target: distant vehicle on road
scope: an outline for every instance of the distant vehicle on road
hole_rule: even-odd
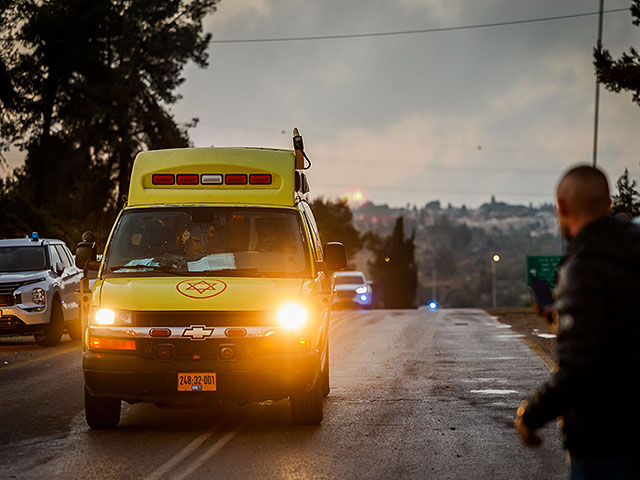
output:
[[[333,305],[340,306],[353,306],[365,308],[371,308],[372,304],[373,296],[372,282],[367,280],[363,272],[359,271],[343,271],[334,273],[334,292]]]
[[[80,338],[80,323],[78,303],[74,293],[79,289],[81,272],[74,264],[73,256],[63,241],[54,239],[40,239],[36,232],[29,238],[0,240],[0,333],[16,333],[24,335],[33,334],[36,342],[42,346],[53,346],[58,344],[65,329],[67,328],[72,339]]]

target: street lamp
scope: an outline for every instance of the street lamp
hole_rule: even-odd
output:
[[[493,307],[497,307],[497,299],[496,278],[496,266],[498,262],[499,262],[501,258],[498,254],[494,254],[492,258],[491,266],[492,280],[492,303]]]

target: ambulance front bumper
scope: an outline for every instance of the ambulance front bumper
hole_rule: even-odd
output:
[[[277,400],[294,393],[309,391],[315,383],[320,371],[320,353],[314,350],[307,352],[265,355],[231,361],[209,360],[178,360],[165,362],[129,354],[98,353],[87,350],[83,356],[84,383],[92,395],[122,399],[129,402],[146,402],[166,404],[204,404],[217,403],[223,400],[250,401]],[[185,373],[215,374],[216,391],[178,391],[178,374]]]

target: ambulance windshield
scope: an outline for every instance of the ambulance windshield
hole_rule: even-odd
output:
[[[309,271],[309,260],[305,252],[303,229],[297,211],[273,208],[228,207],[178,207],[170,208],[134,209],[123,212],[115,229],[107,251],[103,272],[104,276],[197,275],[224,275],[293,277],[306,275]]]

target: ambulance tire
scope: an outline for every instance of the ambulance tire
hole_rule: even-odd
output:
[[[330,392],[330,378],[329,355],[329,344],[327,343],[325,359],[323,368],[321,372],[320,379],[322,383],[322,393],[323,397],[327,397]]]
[[[297,425],[317,425],[321,423],[323,418],[323,399],[322,382],[319,376],[313,388],[308,392],[294,394],[290,395],[291,409],[292,422]]]
[[[77,319],[70,322],[67,328],[68,328],[68,333],[71,339],[74,340],[80,340],[82,337],[82,330],[81,323],[80,319]]]
[[[112,398],[98,397],[92,395],[85,386],[84,391],[84,397],[85,415],[87,423],[91,429],[105,429],[114,428],[119,424],[121,409],[121,400]]]
[[[35,334],[34,337],[36,343],[41,346],[54,346],[59,344],[64,330],[64,321],[62,307],[57,297],[56,297],[53,304],[50,319],[50,323],[43,333]]]

